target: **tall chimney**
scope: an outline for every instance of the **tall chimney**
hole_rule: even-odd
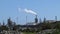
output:
[[[57,16],[55,16],[55,20],[57,21]]]
[[[35,23],[39,23],[38,22],[37,14],[35,18]]]

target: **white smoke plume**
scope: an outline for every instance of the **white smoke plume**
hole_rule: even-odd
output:
[[[18,8],[19,13],[21,11],[25,11],[26,13],[30,13],[36,15],[38,14],[32,10],[28,9],[24,9]]]
[[[30,13],[36,15],[37,15],[37,13],[33,11],[28,9],[24,9],[24,10],[26,13]]]

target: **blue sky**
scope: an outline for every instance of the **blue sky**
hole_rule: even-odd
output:
[[[17,22],[17,15],[18,17],[18,23],[16,24],[26,24],[26,16],[27,14],[27,18],[28,22],[33,21],[34,21],[35,15],[26,13],[27,12],[22,11],[18,11],[18,8],[25,9],[26,8],[32,10],[37,13],[39,19],[40,18],[43,20],[45,16],[47,20],[55,20],[55,16],[59,17],[58,18],[59,21],[60,19],[60,14],[59,16],[60,12],[60,0],[0,0],[0,21],[2,24],[3,20],[6,24],[7,22],[7,20],[10,16],[12,20],[16,22]]]

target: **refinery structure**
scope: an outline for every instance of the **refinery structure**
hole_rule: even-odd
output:
[[[4,20],[2,26],[0,22],[0,34],[1,32],[4,33],[8,34],[9,32],[9,34],[13,32],[15,34],[20,34],[22,32],[40,32],[42,30],[51,29],[55,29],[57,25],[55,25],[55,24],[60,22],[60,21],[57,20],[57,16],[55,16],[55,20],[47,20],[44,16],[43,22],[40,17],[40,19],[38,19],[38,17],[37,13],[31,10],[25,9],[23,10],[27,13],[30,13],[34,15],[35,15],[34,20],[33,22],[28,22],[27,15],[26,18],[26,24],[22,25],[21,24],[17,24],[18,22],[18,21],[18,17],[16,21],[17,21],[17,22],[14,22],[10,19],[12,18],[10,16],[7,20],[7,24],[5,24]],[[29,18],[29,17],[28,16],[28,18]]]
[[[24,31],[24,30],[29,29],[30,30],[32,29],[34,31],[34,30],[37,31],[41,29],[42,26],[41,26],[43,23],[52,23],[52,22],[54,23],[55,22],[57,21],[57,18],[55,17],[55,20],[46,20],[46,18],[45,17],[43,21],[41,21],[41,19],[40,20],[38,20],[38,18],[36,14],[34,19],[34,22],[27,22],[27,18],[26,21],[27,23],[23,25],[17,25],[16,22],[13,22],[9,16],[9,19],[7,20],[7,24],[5,25],[5,23],[3,22],[3,25],[1,25],[1,23],[0,23],[0,27],[4,27],[7,28],[7,30],[20,30],[20,31]],[[4,29],[1,29],[1,30],[4,30]],[[40,21],[38,22],[38,21]]]
[[[55,29],[57,25],[55,25],[60,23],[60,21],[57,20],[57,16],[55,16],[55,20],[48,20],[45,18],[44,17],[43,22],[40,18],[39,20],[36,14],[33,22],[27,22],[27,18],[26,16],[26,21],[27,23],[23,25],[17,24],[15,23],[17,22],[13,22],[9,16],[9,19],[7,19],[7,23],[6,25],[4,21],[2,26],[0,22],[0,34],[1,32],[6,34],[10,33],[11,34],[12,33],[17,34],[21,34],[21,32],[40,32],[42,30],[51,29]],[[59,28],[58,26],[57,28]]]

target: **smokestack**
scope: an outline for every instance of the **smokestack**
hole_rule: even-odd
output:
[[[35,19],[35,23],[38,23],[38,19],[36,14],[35,17],[36,15]]]
[[[26,24],[27,22],[27,15],[26,17]]]
[[[46,18],[44,16],[44,21],[42,22],[46,23]]]
[[[57,21],[57,16],[55,16],[55,20]]]
[[[18,24],[18,17],[16,17],[16,20]]]

